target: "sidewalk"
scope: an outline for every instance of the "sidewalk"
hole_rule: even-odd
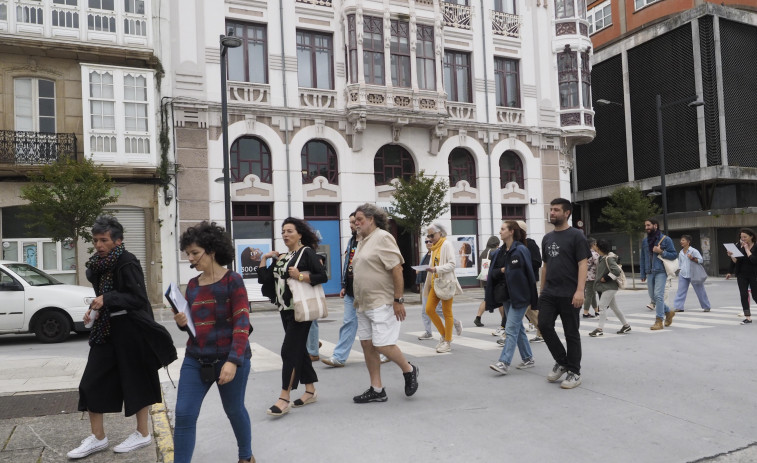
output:
[[[0,353],[0,463],[67,462],[66,454],[90,433],[87,415],[77,411],[78,385],[86,363],[85,359],[49,356],[42,358],[13,359]],[[151,410],[154,440],[150,446],[128,454],[114,454],[111,449],[134,431],[135,423],[134,418],[124,419],[123,414],[105,414],[105,425],[110,441],[110,449],[92,455],[83,461],[99,463],[112,462],[173,462],[173,442],[166,411],[161,403]],[[696,462],[737,463],[757,461],[757,442],[748,447],[725,454],[706,458]],[[483,288],[467,288],[455,300],[462,303],[476,303],[483,300]],[[183,349],[178,349],[179,360],[172,363],[169,369],[174,382],[178,381]],[[253,303],[253,326],[256,312],[277,310],[271,303]],[[342,299],[334,297],[328,299],[328,308],[336,313],[341,312],[343,305]],[[156,321],[168,321],[172,319],[171,311],[165,309],[155,311]],[[407,306],[420,305],[420,294],[406,292]],[[164,370],[160,370],[161,382],[166,384],[169,380]],[[646,285],[637,281],[637,290],[646,290]],[[715,282],[723,278],[712,278]]]

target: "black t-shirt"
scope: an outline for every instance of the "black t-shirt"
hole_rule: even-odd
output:
[[[575,293],[578,283],[578,262],[591,256],[591,252],[583,232],[575,228],[571,227],[562,231],[553,231],[545,235],[542,242],[542,258],[547,267],[545,286],[542,294],[560,297],[572,297]]]

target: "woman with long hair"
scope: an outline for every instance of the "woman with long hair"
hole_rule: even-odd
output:
[[[749,295],[749,289],[751,289],[752,298],[757,302],[757,255],[755,247],[756,236],[754,230],[750,228],[742,228],[739,235],[740,239],[737,247],[743,256],[735,257],[729,250],[728,254],[732,261],[729,272],[726,276],[726,279],[730,279],[732,275],[736,275],[742,307],[745,318],[740,324],[747,325],[752,323],[751,317]]]
[[[434,289],[435,281],[443,280],[451,282],[456,286],[455,295],[463,293],[454,271],[456,266],[455,262],[456,258],[454,247],[447,239],[447,231],[440,223],[434,223],[427,228],[426,238],[431,242],[431,249],[430,266],[427,270],[426,280],[423,289],[423,298],[426,302],[425,311],[441,335],[436,349],[438,353],[451,352],[452,331],[454,326],[454,318],[452,310],[453,298],[441,301],[444,320],[443,322],[435,310],[441,299],[437,295]],[[462,325],[459,325],[458,336],[462,331]]]
[[[267,414],[274,416],[282,416],[290,411],[290,392],[302,382],[305,386],[305,392],[300,398],[291,403],[291,406],[299,407],[316,402],[317,394],[314,384],[318,380],[306,347],[308,335],[312,321],[299,322],[295,320],[291,293],[286,280],[291,278],[308,283],[314,286],[328,282],[326,270],[322,264],[316,252],[319,240],[316,234],[304,220],[290,217],[284,220],[282,227],[282,238],[287,249],[286,253],[271,251],[262,256],[261,265],[258,270],[258,280],[263,286],[262,291],[279,309],[285,334],[281,350],[281,355],[283,364],[281,393],[276,403],[267,410]],[[263,266],[269,257],[274,259],[268,267]]]
[[[683,312],[689,284],[693,287],[701,307],[706,312],[710,312],[711,306],[703,282],[695,282],[691,280],[693,266],[702,264],[703,258],[699,251],[691,246],[692,238],[690,235],[682,235],[680,242],[682,248],[678,255],[679,269],[679,286],[674,300],[673,307],[676,312]]]
[[[505,375],[509,373],[512,359],[517,345],[522,361],[516,368],[523,369],[534,367],[534,359],[522,320],[529,306],[536,306],[537,298],[536,282],[531,261],[531,255],[526,245],[526,235],[516,222],[508,220],[501,225],[500,236],[504,243],[492,258],[485,296],[488,306],[503,305],[507,315],[504,346],[498,361],[490,365],[491,369]],[[495,287],[503,285],[503,290],[494,292]]]
[[[600,295],[598,306],[600,312],[598,328],[588,334],[592,337],[603,336],[603,329],[607,318],[608,308],[612,310],[623,325],[617,334],[626,334],[632,330],[616,303],[615,297],[619,289],[618,278],[622,272],[621,268],[617,263],[617,255],[611,252],[609,242],[604,239],[595,240],[592,246],[594,251],[599,255],[594,286],[594,292]]]
[[[245,406],[245,394],[250,368],[251,351],[248,339],[250,328],[248,299],[245,285],[241,275],[226,268],[234,259],[234,250],[229,235],[215,223],[202,222],[183,233],[180,242],[180,249],[185,252],[192,267],[202,273],[188,282],[186,290],[186,299],[189,306],[196,334],[188,338],[184,360],[179,381],[175,417],[176,422],[174,435],[175,461],[179,463],[189,463],[192,459],[196,436],[196,424],[203,400],[213,383],[217,384],[224,410],[229,420],[237,442],[239,462],[254,462],[251,447],[251,427],[249,415]],[[173,317],[180,328],[187,332],[188,319],[184,313],[178,313]]]

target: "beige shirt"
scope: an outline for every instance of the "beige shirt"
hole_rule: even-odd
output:
[[[377,228],[359,242],[353,261],[354,280],[353,284],[355,298],[354,305],[359,311],[371,310],[387,304],[393,304],[394,296],[394,284],[392,276],[392,269],[398,265],[404,264],[404,260],[393,236],[385,230]]]

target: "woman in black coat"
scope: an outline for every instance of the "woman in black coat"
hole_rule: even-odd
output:
[[[288,250],[287,254],[272,251],[263,255],[258,272],[258,280],[263,286],[262,291],[279,309],[285,333],[281,354],[283,364],[281,393],[277,402],[267,410],[268,415],[281,416],[289,412],[290,406],[290,393],[301,381],[305,386],[305,392],[302,397],[294,401],[291,405],[297,407],[313,403],[318,399],[314,384],[318,379],[307,351],[306,344],[312,321],[299,322],[295,320],[291,293],[286,279],[293,278],[313,285],[322,284],[328,281],[327,273],[315,251],[320,241],[305,220],[290,217],[284,220],[282,227],[282,238]],[[263,266],[269,257],[274,259],[268,267]]]

